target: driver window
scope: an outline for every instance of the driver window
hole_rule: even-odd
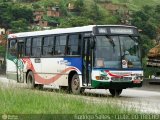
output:
[[[9,46],[9,51],[11,55],[16,56],[17,56],[17,40],[15,39],[11,40],[10,39]]]

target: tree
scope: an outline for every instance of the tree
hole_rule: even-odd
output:
[[[10,12],[10,8],[12,7],[11,4],[3,2],[1,3],[0,4],[0,27],[7,29],[11,28],[10,27],[10,21],[13,20],[13,17],[11,13]]]
[[[11,22],[11,26],[12,32],[24,32],[28,31],[28,26],[29,26],[26,20],[24,19],[19,19],[21,20],[13,21]]]
[[[60,26],[61,27],[73,27],[82,26],[86,25],[93,24],[93,21],[85,17],[80,17],[74,16],[76,17],[72,17],[67,19],[63,21],[62,22]]]
[[[24,19],[27,23],[31,23],[33,20],[33,15],[32,10],[26,7],[19,6],[19,4],[13,4],[9,2],[4,2],[0,3],[0,27],[7,29],[5,30],[12,28],[13,22],[18,21],[21,19]]]
[[[157,34],[156,33],[156,28],[157,30],[156,26],[157,26],[155,22],[155,17],[153,12],[154,10],[155,9],[148,6],[144,6],[142,10],[135,12],[132,17],[133,18],[132,20],[132,24],[136,26],[140,29],[141,29],[143,34],[147,35],[150,39],[154,39],[155,38]]]
[[[41,0],[17,0],[17,2],[36,2]]]
[[[33,14],[32,10],[26,7],[18,7],[18,3],[17,5],[13,6],[11,12],[12,10],[11,14],[13,15],[15,21],[16,20],[22,19],[22,18],[31,23],[33,20]]]
[[[60,11],[62,16],[67,16],[68,14],[67,5],[67,1],[65,0],[61,0],[59,3],[60,7]]]
[[[76,0],[74,4],[74,6],[76,10],[79,14],[83,12],[84,8],[84,0]]]

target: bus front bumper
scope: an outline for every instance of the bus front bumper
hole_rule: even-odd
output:
[[[141,87],[143,82],[142,81],[139,83],[133,83],[133,81],[121,82],[112,82],[114,81],[104,82],[105,81],[101,82],[103,81],[92,80],[92,87],[98,89],[123,89],[137,87]]]

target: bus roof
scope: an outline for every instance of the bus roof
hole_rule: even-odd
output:
[[[70,33],[85,32],[89,32],[93,31],[93,27],[98,26],[102,26],[111,27],[115,26],[120,27],[132,27],[137,28],[133,26],[121,25],[89,25],[87,26],[78,27],[64,28],[60,28],[49,30],[37,31],[29,32],[25,32],[10,34],[9,33],[8,38],[12,38],[27,37],[36,36],[45,35],[60,34]]]

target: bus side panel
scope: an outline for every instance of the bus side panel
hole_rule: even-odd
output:
[[[40,58],[40,62],[41,61],[39,65],[37,63],[33,63],[35,62],[34,59],[24,58],[23,60],[25,68],[25,72],[30,69],[34,74],[35,79],[35,83],[38,84],[51,85],[57,87],[55,88],[59,88],[59,86],[68,86],[68,74],[72,71],[76,71],[79,75],[81,86],[82,86],[82,67],[82,59],[80,57],[76,58],[71,57],[69,58]],[[41,68],[41,72],[40,70]]]
[[[64,59],[66,63],[66,69],[70,69],[68,68],[72,69],[67,73],[70,73],[70,71],[76,71],[79,76],[80,83],[80,87],[84,86],[81,84],[83,84],[82,81],[82,67],[83,69],[82,57],[65,57]]]
[[[81,57],[75,58],[77,57],[67,57],[63,58],[41,58],[42,68],[42,72],[40,76],[45,80],[43,81],[39,81],[40,78],[36,77],[36,75],[35,74],[36,80],[37,83],[55,86],[57,88],[59,88],[59,86],[68,86],[68,77],[70,76],[68,76],[71,71],[76,71],[80,76],[79,75],[81,85],[82,87],[82,75],[81,77],[82,71],[81,73],[82,67],[82,61]]]
[[[6,59],[6,74],[8,79],[18,80],[17,79],[17,71],[16,64],[12,61],[8,59]]]
[[[66,66],[64,62],[64,58],[41,58],[42,67],[42,71],[41,75],[44,79],[45,80],[43,84],[49,84],[55,86],[57,89],[59,86],[60,85],[66,86],[68,85],[67,78],[67,74],[65,70]]]

